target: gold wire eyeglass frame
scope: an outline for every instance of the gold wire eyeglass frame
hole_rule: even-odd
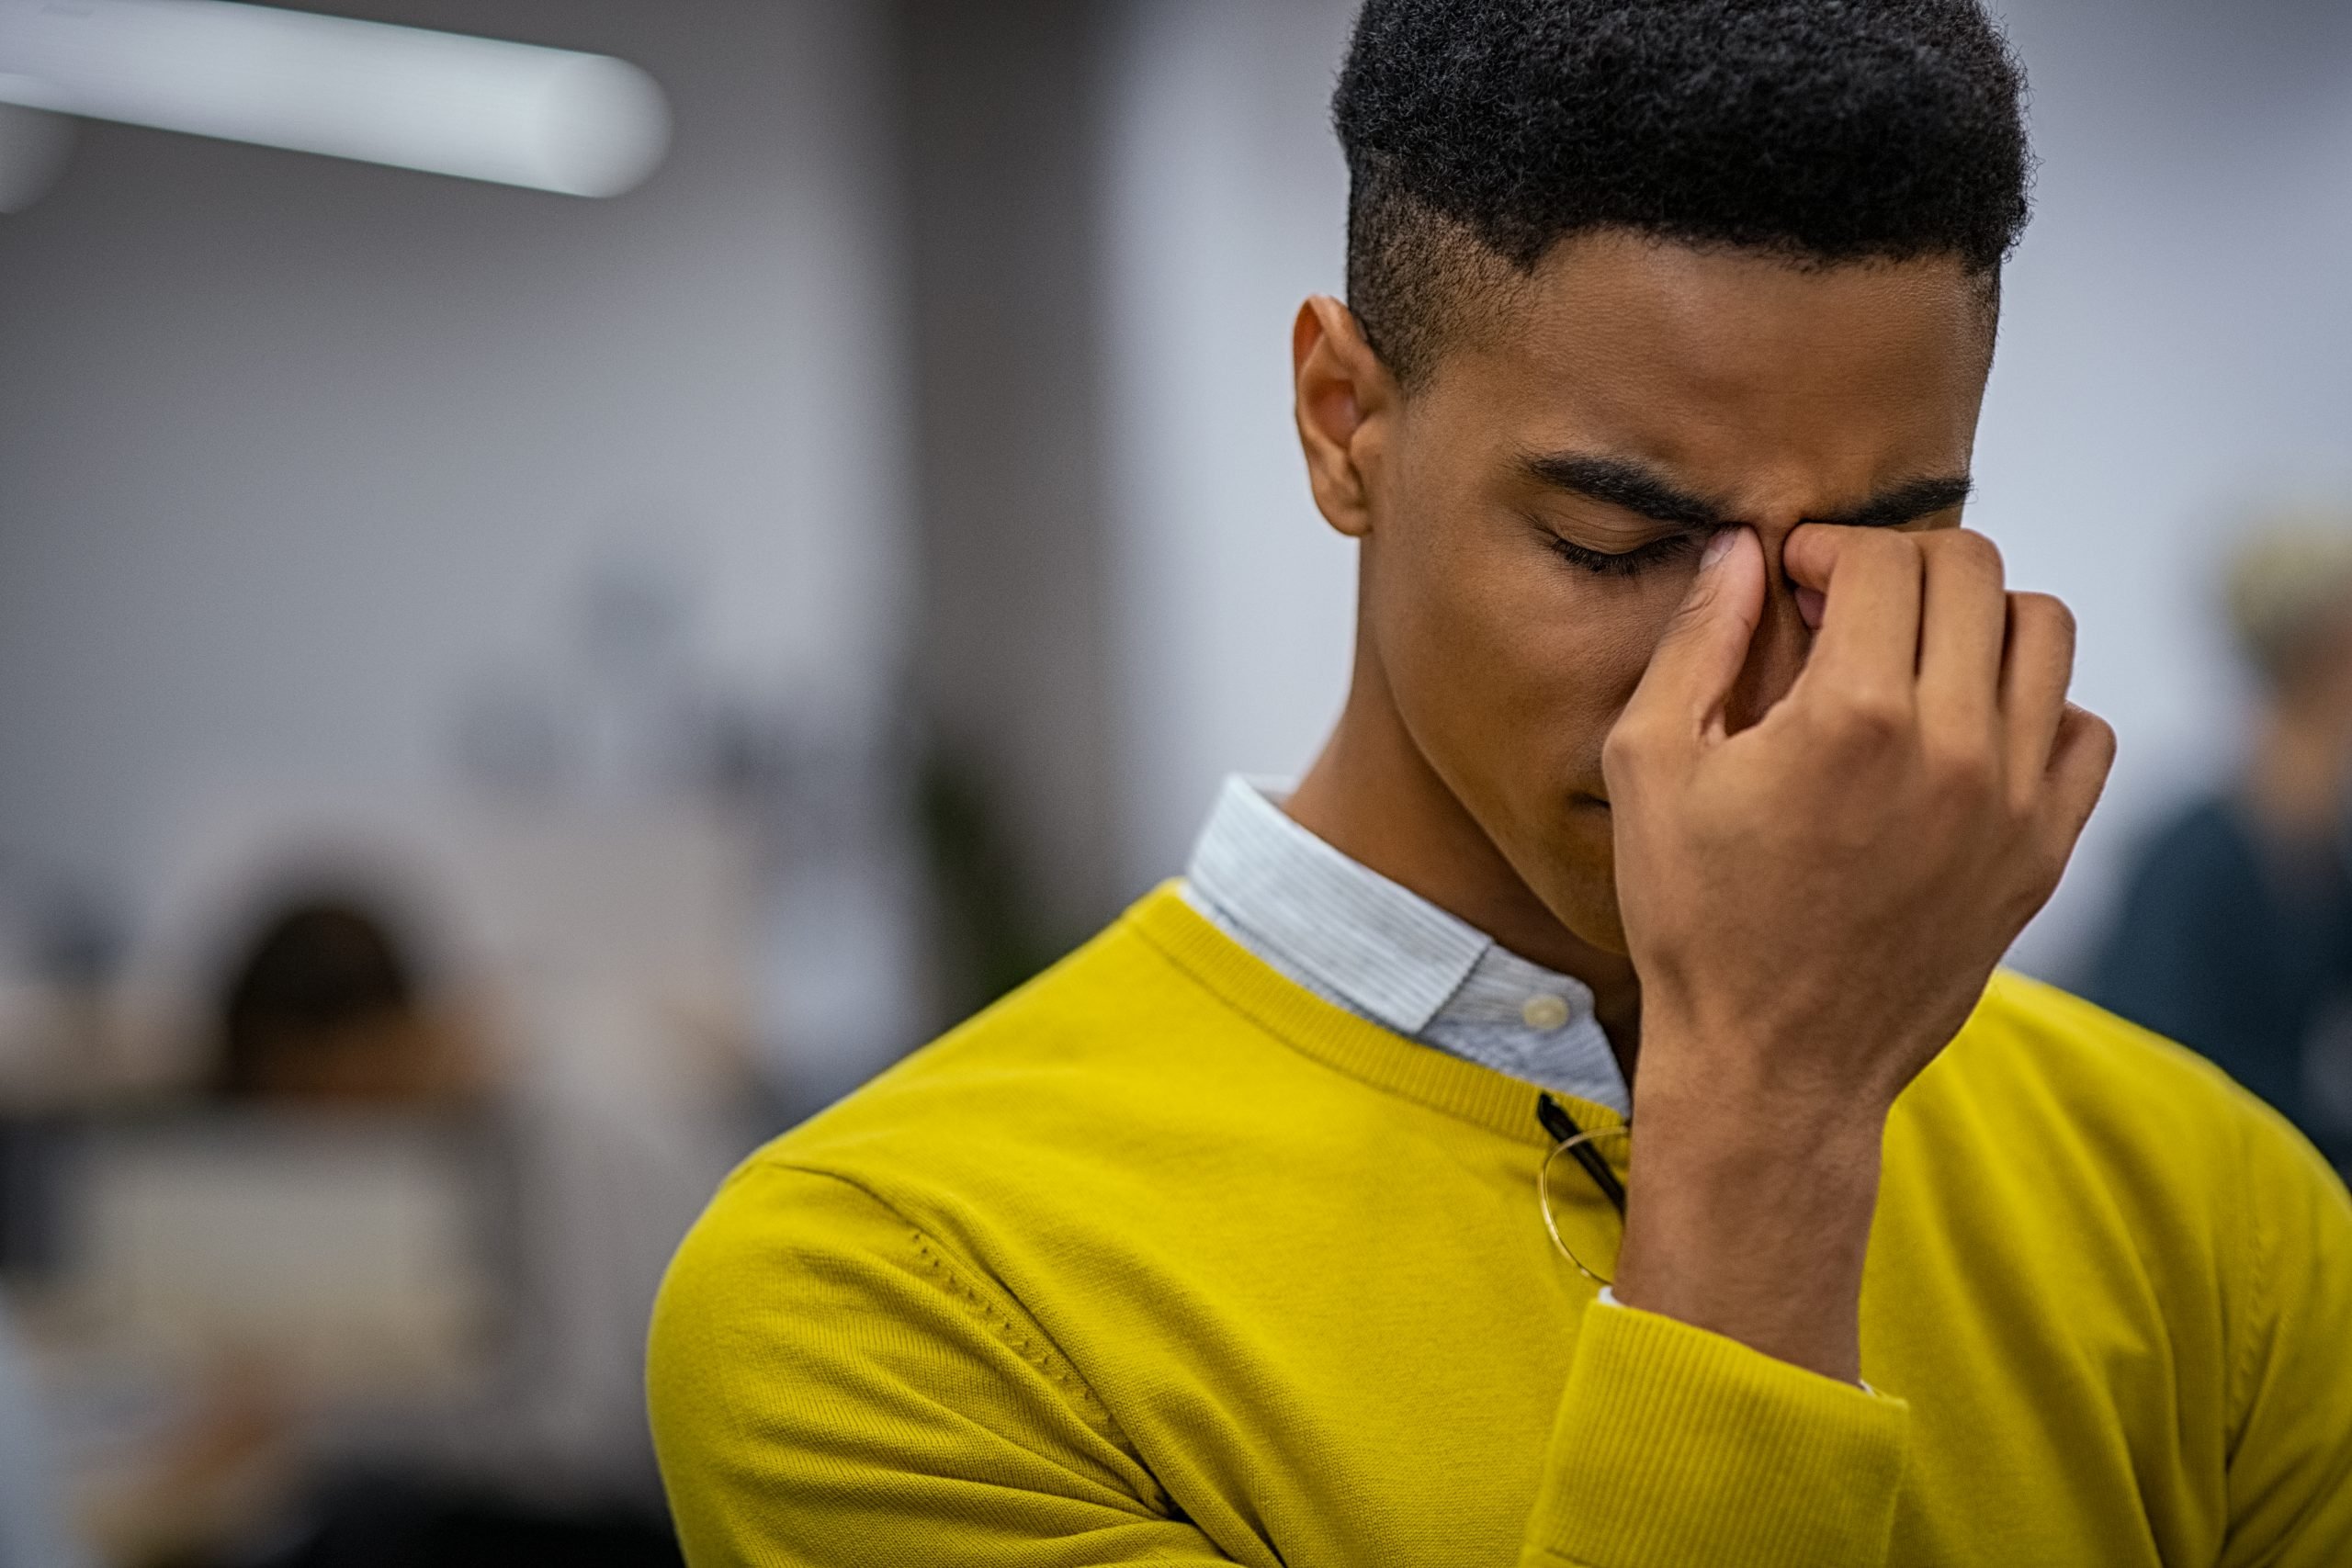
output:
[[[1567,1139],[1557,1141],[1540,1166],[1536,1177],[1537,1194],[1544,1222],[1554,1246],[1585,1278],[1606,1289],[1614,1281],[1588,1265],[1564,1239],[1551,1201],[1551,1171],[1559,1158],[1580,1146],[1594,1145],[1602,1138],[1624,1138],[1630,1134],[1630,1124],[1619,1124],[1578,1132]]]

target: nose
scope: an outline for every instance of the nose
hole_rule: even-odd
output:
[[[1804,665],[1813,635],[1797,602],[1797,589],[1783,572],[1781,552],[1789,529],[1759,529],[1767,567],[1767,599],[1746,662],[1726,703],[1726,726],[1734,734],[1758,722],[1791,688]]]

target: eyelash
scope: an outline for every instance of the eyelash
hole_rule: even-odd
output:
[[[1563,558],[1580,569],[1599,575],[1630,578],[1687,554],[1698,541],[1691,535],[1669,536],[1625,552],[1608,552],[1590,549],[1551,534],[1550,544]]]

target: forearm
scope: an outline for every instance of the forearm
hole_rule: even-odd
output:
[[[1860,1380],[1859,1315],[1861,1280],[1879,1181],[1885,1112],[1868,1099],[1801,1097],[1718,1077],[1705,1083],[1645,1082],[1638,1085],[1627,1221],[1614,1292],[1622,1303],[1710,1330],[1799,1367],[1851,1383]]]

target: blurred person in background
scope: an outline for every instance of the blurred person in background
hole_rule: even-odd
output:
[[[507,1290],[494,1364],[483,1386],[445,1406],[316,1409],[251,1348],[224,1362],[193,1417],[159,1459],[135,1506],[148,1544],[131,1556],[311,1568],[544,1562],[637,1565],[676,1562],[641,1414],[642,1325],[666,1252],[690,1213],[691,1199],[620,1129],[566,1102],[503,1083],[471,1018],[434,993],[382,907],[362,892],[331,890],[290,899],[265,919],[225,985],[210,1089],[223,1103],[279,1115],[435,1112],[469,1120],[492,1142],[504,1180],[481,1194],[512,1254],[493,1260]]]
[[[321,896],[293,902],[268,919],[230,979],[223,1003],[211,1089],[225,1100],[265,1103],[389,1105],[462,1102],[483,1091],[486,1064],[460,1021],[428,1007],[412,961],[382,914],[358,896]]]
[[[1229,783],[1185,872],[1059,966],[747,1161],[679,1252],[654,1324],[651,1404],[683,1539],[695,1563],[1485,1564],[2337,1568],[2352,1557],[2352,1201],[2307,1142],[2204,1061],[1997,963],[2055,886],[2107,776],[2113,736],[2069,701],[2075,626],[2056,600],[2007,589],[2000,553],[1962,525],[2007,255],[2027,217],[2019,69],[1976,0],[1368,0],[1333,102],[1350,172],[1347,301],[1312,297],[1293,319],[1294,421],[1317,509],[1358,550],[1357,635],[1348,702],[1295,792]]]
[[[2250,751],[2226,787],[2191,805],[2147,842],[2128,879],[2119,915],[2098,953],[2090,993],[2110,1010],[2197,1049],[2322,1141],[2340,1144],[2344,1129],[2312,1094],[2325,1055],[2352,1024],[2352,863],[2347,854],[2347,786],[2352,786],[2352,516],[2304,514],[2276,518],[2249,536],[2229,570],[2228,607],[2234,637],[2259,685]]]

